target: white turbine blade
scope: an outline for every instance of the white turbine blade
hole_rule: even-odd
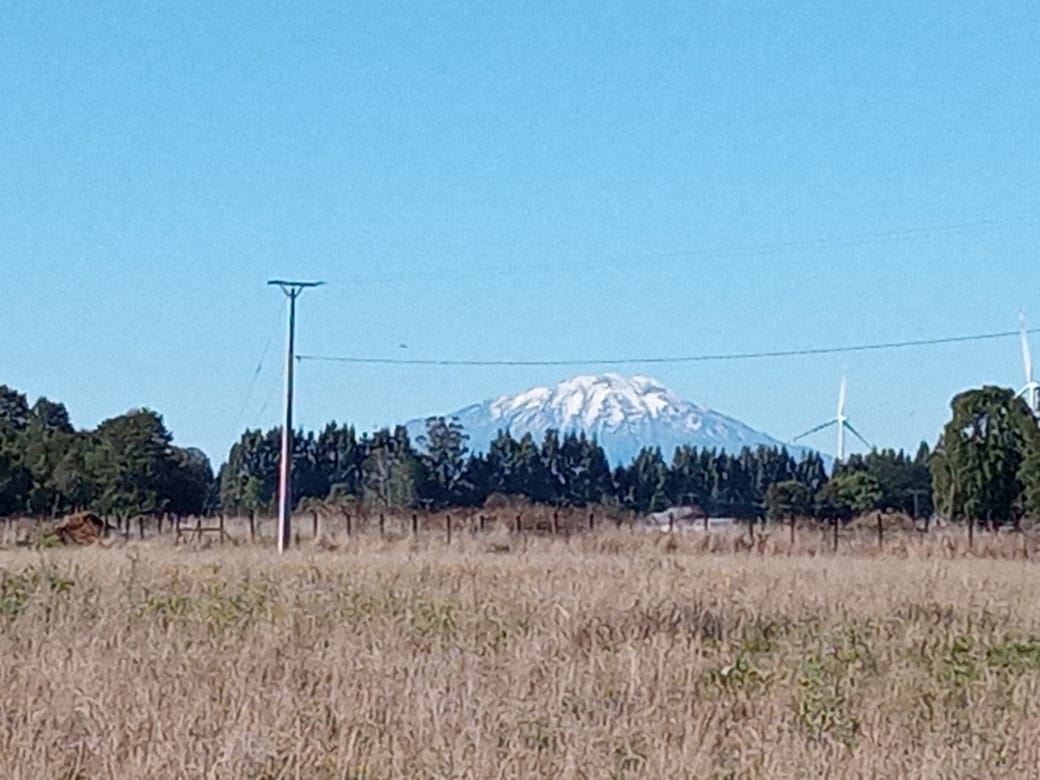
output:
[[[837,417],[839,420],[845,418],[845,414],[847,393],[847,377],[843,375],[841,381],[838,404]]]
[[[838,422],[837,420],[831,420],[821,424],[793,438],[791,441],[795,442],[805,438],[813,434],[830,427]]]
[[[864,438],[853,426],[850,422],[846,421],[845,424],[846,429],[850,431],[857,439],[869,449],[872,450],[874,449],[873,445]]]
[[[1033,364],[1024,315],[1020,313],[1020,333],[1027,385],[1027,387],[1034,382],[1033,368]]]

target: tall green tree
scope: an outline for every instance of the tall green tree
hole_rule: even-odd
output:
[[[175,514],[184,516],[201,515],[213,509],[218,502],[218,492],[211,464],[206,454],[196,448],[171,447],[171,462],[167,471],[167,483],[163,486],[164,500],[164,509]]]
[[[1026,495],[1021,475],[1032,441],[1036,436],[1036,421],[1024,401],[1011,390],[992,385],[958,394],[951,403],[952,417],[945,427],[931,464],[935,501],[940,512],[949,518],[961,520],[970,519],[999,524],[1011,521],[1024,507]]]
[[[823,518],[834,517],[846,519],[880,508],[883,492],[878,480],[866,471],[856,470],[847,470],[836,475],[823,487],[817,497],[818,512]]]
[[[151,513],[164,510],[170,499],[166,491],[175,462],[171,445],[172,437],[159,414],[147,409],[139,409],[105,421],[97,428],[94,439],[96,444],[92,452],[95,477],[98,485],[97,504],[103,512],[124,516]]]
[[[800,482],[793,480],[786,480],[770,484],[766,491],[765,501],[767,516],[770,520],[782,520],[810,516],[813,508],[812,494],[807,486]]]
[[[416,484],[420,466],[419,461],[411,447],[405,429],[399,425],[392,433],[386,430],[377,431],[371,438],[363,440],[367,454],[363,464],[363,495],[366,504],[375,508],[405,508],[414,506],[417,500]]]
[[[468,436],[456,418],[432,417],[426,420],[426,433],[417,438],[417,442],[424,450],[421,460],[424,477],[421,492],[422,497],[430,507],[439,508],[459,503],[463,492],[468,450],[467,446]]]

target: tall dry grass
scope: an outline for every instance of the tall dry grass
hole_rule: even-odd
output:
[[[1028,560],[1001,560],[912,547],[880,555],[818,555],[732,552],[726,539],[606,533],[562,539],[460,536],[449,549],[438,536],[391,541],[368,535],[276,556],[270,549],[244,546],[200,550],[158,542],[79,550],[0,551],[0,778],[763,777],[1035,777],[1040,763],[1040,570]]]

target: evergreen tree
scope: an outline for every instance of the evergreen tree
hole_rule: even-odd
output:
[[[782,520],[812,515],[813,503],[812,499],[813,495],[805,484],[794,480],[786,480],[772,483],[767,489],[765,499],[767,517],[772,520]]]
[[[459,503],[465,488],[467,446],[468,436],[457,419],[453,418],[449,420],[443,417],[431,417],[426,420],[426,434],[418,437],[417,443],[425,449],[421,459],[423,478],[420,496],[427,505],[433,508],[444,508]]]

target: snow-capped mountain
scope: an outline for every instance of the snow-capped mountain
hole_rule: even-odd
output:
[[[554,429],[562,434],[573,431],[595,437],[613,464],[627,463],[645,446],[659,446],[668,460],[677,446],[686,445],[737,452],[744,447],[781,447],[783,443],[728,416],[682,399],[656,380],[643,376],[626,377],[609,373],[574,377],[550,387],[536,387],[512,396],[506,396],[469,406],[444,416],[457,418],[469,436],[469,448],[476,452],[484,452],[500,430],[508,430],[516,439],[530,432],[539,443],[547,430]],[[408,422],[407,427],[413,440],[425,432],[425,419]],[[789,447],[793,455],[802,452],[801,448]]]

